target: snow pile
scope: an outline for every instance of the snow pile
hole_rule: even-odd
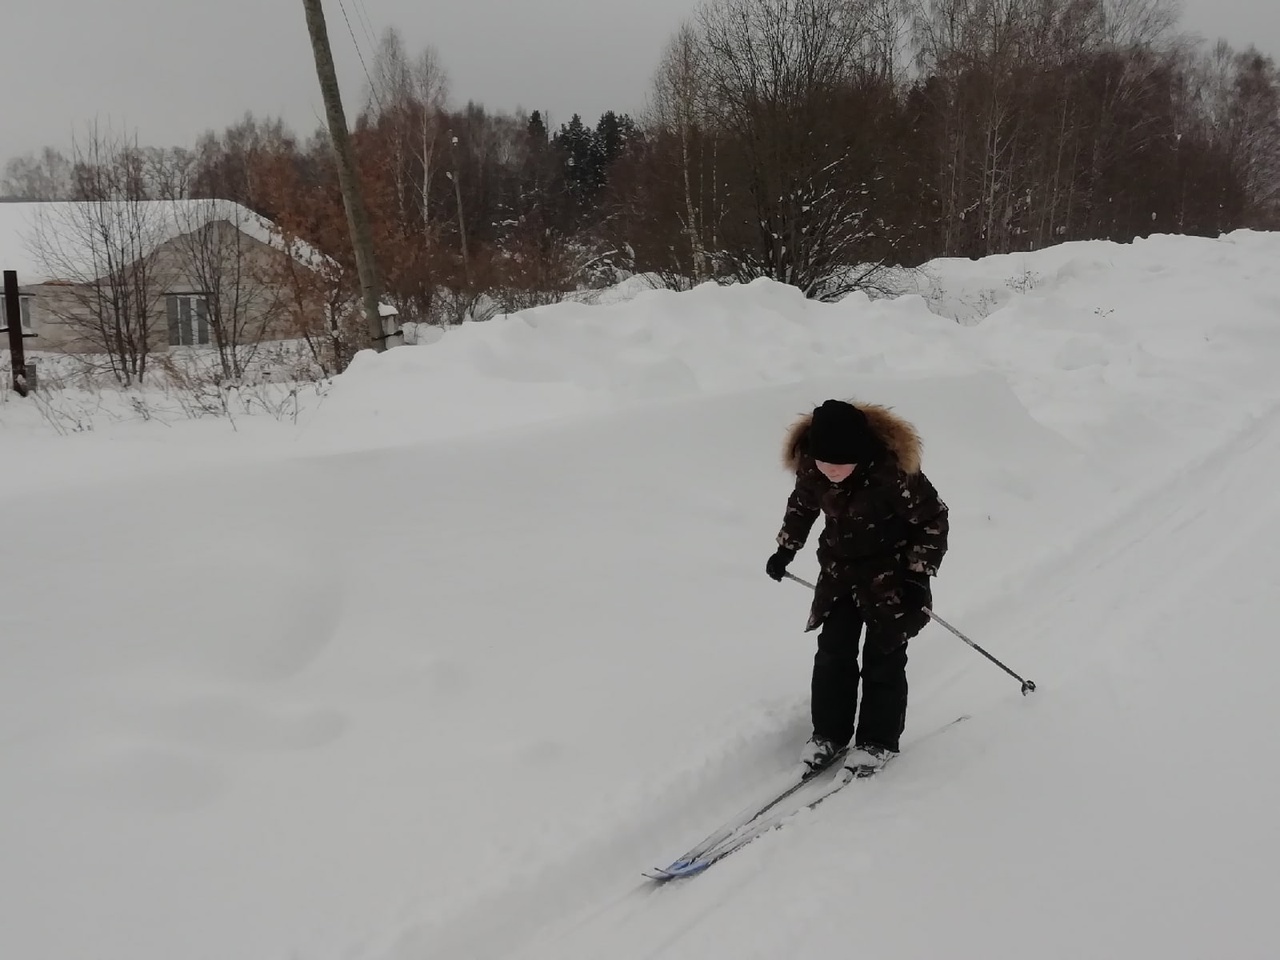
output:
[[[103,368],[90,368],[84,358],[46,352],[27,355],[38,364],[39,389],[26,399],[0,391],[0,462],[9,465],[0,496],[96,485],[105,480],[189,469],[196,463],[217,464],[291,455],[298,436],[295,423],[321,403],[331,387],[331,381],[285,379],[294,370],[305,367],[307,357],[286,343],[260,352],[242,383],[220,385],[216,354],[194,350],[171,353],[172,371],[153,364],[144,382],[123,390]],[[0,370],[8,371],[9,355],[0,350]]]
[[[1280,411],[1277,237],[1239,233],[1219,241],[1159,238],[1129,246],[1083,243],[1024,257],[931,265],[939,285],[901,299],[814,305],[775,285],[648,294],[594,308],[566,304],[450,331],[436,344],[365,356],[293,425],[272,419],[240,433],[198,422],[135,424],[151,441],[30,437],[0,475],[9,556],[0,612],[0,955],[36,959],[170,960],[186,956],[377,960],[630,960],[859,952],[882,958],[1268,957],[1280,780],[1265,762],[1280,714],[1264,687],[1280,663],[1272,635],[1280,538]],[[932,628],[912,645],[908,750],[885,775],[685,884],[647,897],[638,873],[672,856],[792,769],[804,737],[813,638],[801,635],[807,596],[762,574],[789,487],[776,456],[790,418],[824,396],[853,394],[892,404],[924,432],[926,469],[952,508],[953,545],[936,588],[937,608],[1041,686],[1033,698],[963,644]],[[957,323],[940,313],[1002,286],[1011,294],[976,322]],[[57,463],[49,489],[23,479],[28,462]],[[932,739],[925,736],[962,712],[974,719]],[[1015,291],[1005,282],[1028,271],[1041,278]],[[812,575],[811,550],[792,569]]]
[[[1094,242],[1066,244],[1037,253],[992,257],[982,261],[934,260],[915,279],[917,293],[874,301],[858,293],[835,305],[807,301],[791,288],[765,281],[725,288],[706,284],[688,293],[652,290],[601,306],[562,304],[451,329],[431,345],[359,357],[314,421],[319,432],[330,431],[340,447],[356,434],[368,445],[410,443],[631,406],[638,402],[714,395],[823,376],[843,376],[854,394],[864,379],[995,374],[1010,386],[1034,417],[1077,443],[1104,451],[1122,473],[1135,469],[1158,451],[1194,449],[1223,429],[1245,422],[1277,391],[1272,369],[1280,328],[1274,321],[1280,296],[1273,265],[1280,256],[1280,237],[1244,231],[1219,240],[1158,236],[1129,245]],[[951,322],[960,302],[986,303],[985,318],[977,325]]]

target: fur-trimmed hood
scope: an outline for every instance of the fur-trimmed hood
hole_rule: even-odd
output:
[[[922,443],[916,428],[909,422],[884,406],[848,400],[864,414],[872,430],[903,472],[913,475],[920,473],[921,467]],[[792,473],[798,472],[803,459],[807,455],[808,437],[813,414],[806,414],[794,423],[787,432],[783,452],[783,465]]]

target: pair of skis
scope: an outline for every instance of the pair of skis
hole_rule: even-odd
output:
[[[838,768],[848,749],[843,748],[821,767],[807,771],[786,788],[759,806],[754,805],[728,821],[691,849],[666,866],[645,872],[644,876],[658,883],[696,875],[765,834],[784,825],[789,819],[803,810],[812,810],[855,780],[868,778],[882,770],[886,764],[876,768],[860,768],[856,771],[845,770],[815,796],[801,806],[785,805],[785,801],[821,780],[834,768]],[[921,740],[943,731],[969,718],[966,714],[944,725]]]

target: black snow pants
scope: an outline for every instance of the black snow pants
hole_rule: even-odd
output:
[[[895,636],[888,651],[878,632],[884,628],[864,617],[853,597],[845,596],[836,601],[821,628],[812,673],[811,706],[814,734],[842,745],[852,742],[858,746],[872,744],[898,751],[904,728],[908,696],[906,641]],[[858,656],[860,639],[865,625],[867,630],[860,670]],[[861,712],[857,712],[859,679],[862,684]]]

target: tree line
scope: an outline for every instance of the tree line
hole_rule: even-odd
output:
[[[1269,55],[1186,39],[1165,0],[706,0],[666,46],[642,116],[608,112],[591,124],[578,116],[556,125],[543,112],[497,113],[475,103],[454,106],[441,56],[431,48],[411,55],[394,28],[383,34],[352,132],[386,294],[405,320],[443,323],[550,302],[572,291],[643,272],[672,287],[770,277],[823,299],[876,285],[881,267],[917,265],[934,257],[976,257],[1089,239],[1129,240],[1154,233],[1214,235],[1240,227],[1280,227],[1280,73]],[[277,224],[284,237],[311,244],[334,257],[333,292],[357,288],[330,143],[322,131],[302,140],[281,121],[249,115],[221,132],[207,132],[193,147],[150,148],[125,142],[109,159],[122,170],[110,179],[119,197],[214,197],[239,201]],[[94,198],[101,154],[77,148],[70,157],[51,149],[8,162],[0,192],[16,199]]]

